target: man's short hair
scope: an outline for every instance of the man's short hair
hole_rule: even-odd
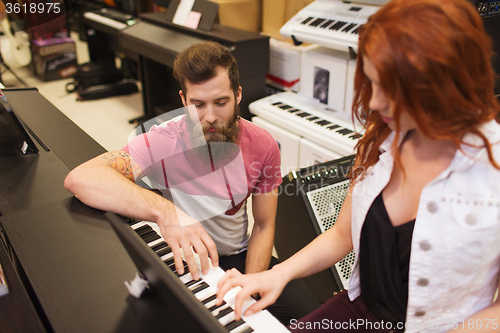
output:
[[[231,88],[236,96],[239,89],[239,74],[236,60],[230,52],[217,42],[207,41],[192,45],[180,53],[175,60],[173,68],[173,74],[180,84],[183,93],[186,97],[186,82],[193,84],[200,84],[209,80],[216,76],[218,67],[221,67],[227,70]]]

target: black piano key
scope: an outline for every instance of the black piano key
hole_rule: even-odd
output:
[[[305,25],[306,24],[313,19],[313,17],[309,17],[307,18],[300,23],[303,24]]]
[[[149,243],[156,240],[161,238],[156,232],[152,231],[148,233],[141,236],[141,238],[145,241],[143,242]]]
[[[224,326],[226,329],[226,330],[230,331],[233,330],[238,327],[245,323],[245,321],[241,319],[237,321],[233,321]]]
[[[320,117],[315,116],[305,119],[309,121],[313,121],[321,118],[318,118]]]
[[[319,18],[317,18],[317,19],[310,23],[309,26],[316,27],[325,21],[325,19]]]
[[[204,299],[204,300],[201,301],[204,305],[216,299],[216,295],[215,294],[210,296],[209,297]]]
[[[343,135],[347,135],[351,133],[353,133],[353,131],[349,129],[346,128],[340,129],[335,132]]]
[[[181,277],[189,273],[189,269],[187,265],[188,264],[184,262],[184,272],[183,274],[179,274],[175,269],[175,265],[169,266],[170,269],[173,270],[174,274],[178,277]]]
[[[341,28],[348,23],[346,22],[340,21],[332,25],[332,26],[328,29],[337,31]]]
[[[142,234],[146,233],[152,230],[154,230],[148,225],[144,225],[134,230],[139,236]]]
[[[299,109],[293,108],[295,109],[287,110],[287,111],[291,113],[294,113],[302,110]]]
[[[195,294],[209,287],[209,286],[206,282],[202,282],[199,286],[192,290],[191,290],[193,294]]]
[[[346,33],[354,27],[357,25],[354,23],[352,23],[350,24],[344,28],[343,27],[342,32]]]
[[[286,105],[284,105],[278,107],[284,110],[286,110],[294,107],[291,106],[289,105],[284,104]]]
[[[225,309],[220,311],[215,317],[218,319],[219,319],[232,312],[233,312],[233,309],[229,307]]]
[[[326,120],[320,120],[322,121],[318,121],[315,123],[321,126],[325,126],[331,124],[331,122]]]
[[[140,237],[147,243],[149,243],[159,239],[161,239],[161,237],[154,231],[151,232],[146,234]]]
[[[350,33],[354,34],[358,34],[359,30],[363,25],[362,24],[360,25]]]
[[[209,308],[208,310],[211,312],[213,312],[213,311],[218,309],[226,305],[227,304],[224,300],[221,305],[215,305]]]
[[[164,241],[161,242],[151,247],[152,250],[156,252],[166,247],[168,247],[168,244]]]
[[[196,281],[189,287],[188,286],[188,290],[192,291],[193,290],[197,288],[203,284],[204,282],[204,281],[200,279]]]
[[[169,247],[165,247],[165,248],[158,250],[160,251],[155,251],[158,256],[161,257],[172,252],[172,249]]]
[[[185,286],[189,288],[190,286],[201,281],[200,279],[196,280],[192,280],[186,283],[185,282]]]
[[[297,114],[296,115],[303,118],[311,115],[310,113],[306,112],[302,112]]]
[[[275,106],[283,104],[283,103],[278,101],[279,102],[277,102],[270,104]]]
[[[354,134],[348,137],[354,139],[358,139],[362,137],[362,134],[358,133]]]
[[[320,28],[325,28],[327,27],[334,22],[336,21],[334,20],[328,20],[328,21],[321,25]]]
[[[341,126],[335,124],[326,128],[328,128],[328,129],[332,130],[340,127]]]
[[[174,264],[174,258],[169,258],[171,259],[166,259],[168,260],[164,261],[166,265],[170,267],[171,266]]]

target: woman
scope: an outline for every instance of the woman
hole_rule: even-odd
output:
[[[393,0],[372,16],[360,31],[358,60],[355,81],[354,115],[365,120],[365,134],[357,146],[356,164],[351,178],[352,184],[335,225],[290,259],[268,271],[253,275],[242,275],[234,271],[228,272],[219,283],[218,302],[231,287],[243,286],[236,299],[236,313],[240,313],[243,299],[258,292],[262,298],[244,313],[249,314],[264,308],[274,301],[288,281],[313,274],[333,265],[353,249],[358,256],[347,290],[336,295],[320,308],[299,321],[291,321],[290,330],[311,332],[327,329],[387,331],[443,331],[466,329],[498,330],[500,323],[500,301],[492,302],[499,283],[500,253],[500,154],[500,126],[494,121],[500,107],[493,94],[494,76],[490,62],[492,52],[490,39],[484,30],[482,20],[471,3],[465,0]]]

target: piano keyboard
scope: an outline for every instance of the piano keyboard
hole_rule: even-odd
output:
[[[304,8],[287,22],[280,30],[280,34],[286,38],[290,38],[294,37],[296,41],[314,43],[323,46],[348,52],[350,46],[357,52],[358,38],[358,32],[360,27],[367,22],[369,16],[376,12],[381,7],[365,5],[343,3],[339,1],[317,1],[313,2]]]
[[[363,134],[356,132],[351,122],[336,118],[331,115],[332,111],[327,111],[325,106],[313,100],[291,92],[284,92],[268,96],[254,102],[249,105],[250,111],[254,114],[274,124],[323,146],[344,156],[353,154],[353,149],[358,140]]]
[[[238,321],[234,320],[234,311],[235,297],[240,288],[235,288],[229,291],[224,298],[224,302],[219,306],[215,306],[215,301],[218,281],[224,275],[224,271],[220,268],[211,267],[209,273],[205,275],[201,274],[199,262],[196,263],[202,277],[198,280],[193,280],[184,261],[184,274],[181,275],[176,272],[172,252],[170,248],[161,235],[159,227],[156,223],[142,221],[131,224],[131,227],[178,277],[200,302],[216,317],[219,322],[228,332],[235,333],[266,332],[289,332],[279,321],[266,310],[261,311],[251,316],[244,316]],[[256,301],[252,299],[246,299],[242,308],[245,309]]]
[[[123,13],[110,9],[103,8],[99,10],[94,12],[85,12],[84,17],[92,21],[100,23],[118,30],[122,30],[136,23],[135,19],[130,15]]]

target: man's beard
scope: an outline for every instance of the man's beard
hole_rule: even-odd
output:
[[[232,156],[239,147],[237,145],[239,137],[239,105],[235,105],[234,114],[228,123],[222,121],[218,121],[214,123],[204,123],[202,125],[199,121],[195,122],[187,114],[187,127],[189,131],[190,142],[193,149],[198,150],[197,147],[208,147],[212,161],[219,160]],[[202,156],[206,156],[202,149],[199,155]],[[199,134],[203,131],[203,135]],[[209,131],[212,129],[216,131]]]

